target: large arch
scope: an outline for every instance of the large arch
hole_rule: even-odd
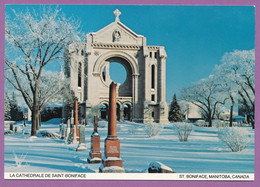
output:
[[[100,56],[96,61],[93,67],[93,74],[99,75],[102,71],[102,68],[107,59],[114,57],[118,57],[123,59],[127,61],[129,64],[131,68],[133,76],[134,75],[139,75],[139,68],[135,59],[127,53],[122,51],[109,51]]]

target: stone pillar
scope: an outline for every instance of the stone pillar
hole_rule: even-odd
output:
[[[74,125],[72,136],[72,142],[79,141],[79,134],[78,119],[78,102],[76,99],[74,102],[74,117],[73,119],[72,117],[72,122],[74,118],[74,122],[73,126]],[[75,129],[75,133],[74,131]]]
[[[110,84],[109,97],[109,110],[108,131],[108,135],[106,139],[105,140],[105,149],[104,147],[105,153],[105,157],[103,158],[101,167],[99,168],[100,172],[105,173],[123,173],[125,172],[122,166],[122,160],[120,157],[120,142],[118,138],[117,137],[117,126],[116,105],[116,88],[117,84],[113,82]]]
[[[70,125],[70,119],[67,120],[67,121],[65,133],[65,140],[66,142],[68,138],[70,133],[70,128],[71,130]]]
[[[140,110],[137,109],[140,107],[140,104],[138,104],[138,75],[136,74],[134,75],[132,75],[132,81],[133,87],[132,85],[133,101],[133,121],[137,122],[141,122],[140,119]]]
[[[125,120],[124,117],[124,105],[122,105],[120,109],[120,121],[124,121]]]
[[[113,82],[110,84],[109,97],[109,108],[108,125],[108,139],[117,139],[117,115],[116,96],[116,88],[117,84]]]
[[[86,144],[85,141],[85,126],[83,125],[82,124],[79,130],[79,144],[76,150],[77,151],[82,151],[87,150]]]
[[[88,163],[100,163],[101,161],[102,155],[100,151],[100,136],[99,136],[97,128],[98,128],[98,118],[96,115],[94,118],[94,131],[91,136],[91,151],[90,151],[88,159]]]
[[[169,122],[168,119],[168,106],[166,102],[166,56],[162,55],[161,57],[160,55],[160,68],[158,73],[160,74],[160,79],[159,87],[160,89],[158,90],[160,94],[158,95],[160,96],[159,99],[160,103],[158,112],[159,116],[159,123],[163,124],[167,124]]]
[[[26,126],[26,115],[23,115],[23,121],[24,119],[23,126]]]
[[[59,127],[59,134],[61,138],[62,130],[62,124],[60,124]]]

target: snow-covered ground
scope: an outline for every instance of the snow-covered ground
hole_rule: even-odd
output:
[[[218,128],[213,128],[201,127],[193,126],[193,130],[187,142],[179,142],[177,135],[173,128],[172,124],[165,125],[159,135],[149,138],[146,134],[143,128],[143,124],[132,123],[128,122],[119,122],[117,133],[121,143],[121,156],[126,173],[146,173],[150,163],[154,161],[158,161],[169,167],[174,171],[178,173],[254,173],[254,141],[246,149],[241,152],[232,152],[221,143],[217,136]],[[4,168],[6,172],[81,172],[88,173],[98,172],[100,164],[88,164],[87,159],[90,149],[90,138],[93,131],[93,126],[86,126],[86,142],[88,150],[79,152],[75,151],[78,144],[67,144],[64,140],[42,137],[30,137],[30,134],[26,135],[21,134],[21,128],[17,134],[5,135],[5,153],[4,157],[5,163]],[[59,133],[59,126],[56,120],[52,120],[47,123],[42,124],[41,129]],[[103,154],[104,146],[104,140],[107,135],[107,127],[98,129],[101,139],[101,151]],[[254,137],[254,131],[248,127],[251,136]],[[28,132],[30,132],[30,125],[27,125]]]

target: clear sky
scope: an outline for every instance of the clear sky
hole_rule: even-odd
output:
[[[144,35],[147,39],[147,45],[164,45],[168,56],[166,63],[166,93],[167,101],[171,101],[173,94],[180,92],[181,88],[188,86],[202,78],[208,77],[215,65],[220,63],[221,58],[225,52],[233,51],[234,49],[245,50],[253,49],[255,45],[255,10],[253,6],[182,6],[124,5],[65,5],[60,7],[67,17],[73,16],[81,20],[82,31],[86,33],[91,32],[95,32],[114,21],[113,11],[118,8],[121,12],[120,21],[138,34]],[[30,10],[39,8],[39,6],[19,5],[21,6],[8,5],[6,8],[6,13],[10,14],[10,8],[19,9],[29,8]]]

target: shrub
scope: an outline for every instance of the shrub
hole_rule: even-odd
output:
[[[148,136],[149,137],[155,136],[163,129],[163,125],[162,124],[154,123],[148,123],[150,124],[145,124],[144,127],[144,129],[146,133]]]
[[[206,123],[205,120],[197,120],[194,124],[201,127],[205,126]]]
[[[179,140],[180,142],[187,141],[188,141],[188,138],[192,130],[192,125],[191,123],[177,122],[178,123],[174,123],[174,128],[176,131],[178,135]]]
[[[240,127],[226,127],[228,128],[223,128],[219,129],[218,134],[219,139],[229,148],[230,148],[232,152],[236,152],[241,151],[246,148],[247,145],[252,142],[252,138],[250,137],[247,129]]]
[[[100,106],[98,105],[94,106],[92,106],[89,111],[86,117],[88,119],[96,117],[94,116],[99,116],[100,112]]]
[[[14,158],[16,167],[21,167],[21,166],[25,161],[25,159],[27,155],[27,153],[25,154],[20,155],[20,157],[17,156],[13,150],[13,152]]]
[[[108,122],[106,121],[99,121],[98,124],[99,129],[100,128],[104,128],[108,126]]]
[[[217,120],[212,120],[213,126],[217,128],[223,127],[227,127],[225,121]]]
[[[94,126],[94,118],[88,118],[87,121],[87,125],[92,126]]]

